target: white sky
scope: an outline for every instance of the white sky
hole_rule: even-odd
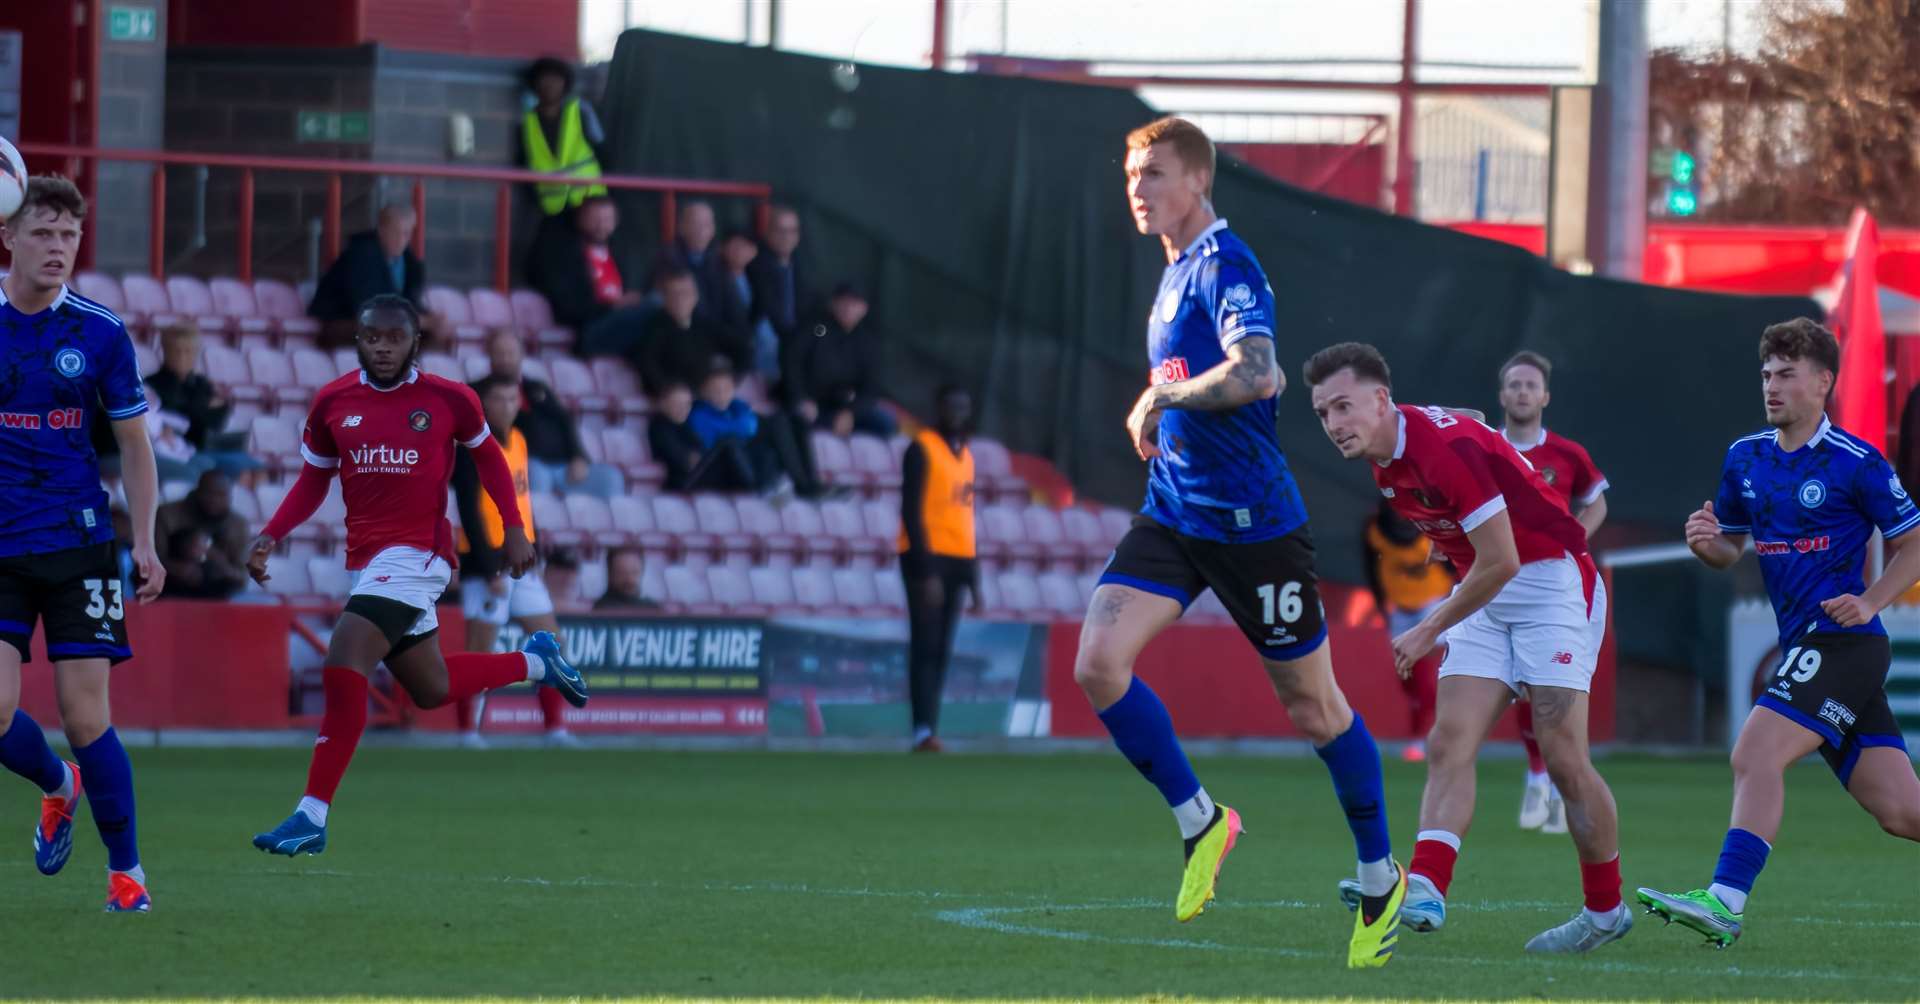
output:
[[[1398,59],[1402,0],[950,0],[950,53],[999,52],[1060,58],[1194,60],[1217,64],[1249,59],[1355,58]],[[1499,72],[1500,79],[1564,82],[1590,79],[1595,0],[1421,0],[1419,44],[1423,61],[1493,62],[1572,67],[1562,72]],[[910,66],[928,66],[932,0],[782,0],[781,48],[862,62]],[[731,41],[765,42],[768,0],[580,0],[583,55],[588,62],[608,58],[623,27],[641,27]],[[1753,47],[1757,5],[1749,0],[1644,0],[1652,46],[1719,47],[1725,14],[1732,12],[1732,42],[1738,50]],[[1391,77],[1396,67],[1322,66],[1288,69],[1289,74],[1337,77]],[[1425,79],[1469,79],[1487,74],[1435,66],[1422,71]]]

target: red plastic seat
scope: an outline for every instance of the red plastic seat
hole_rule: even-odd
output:
[[[796,540],[802,557],[817,557],[836,562],[843,552],[839,542],[827,533],[818,506],[809,500],[795,499],[780,508],[779,513],[782,529]]]
[[[312,391],[298,382],[289,356],[278,348],[255,348],[245,349],[243,354],[254,383],[267,389],[276,402],[286,404],[304,404],[312,398]]]
[[[767,611],[766,606],[757,602],[746,570],[725,565],[715,565],[706,570],[707,579],[710,593],[714,602],[719,605],[728,616],[764,616]]]
[[[1102,561],[1118,543],[1118,539],[1110,539],[1098,516],[1092,511],[1077,507],[1070,507],[1059,512],[1062,533],[1065,539],[1078,549],[1083,564]]]
[[[78,273],[75,278],[75,288],[80,295],[101,305],[112,311],[129,326],[143,325],[146,319],[129,308],[120,284],[110,276],[103,273],[87,271]]]
[[[141,325],[156,328],[179,322],[180,317],[169,300],[167,289],[158,281],[148,276],[129,274],[122,279],[120,286],[124,294],[126,308],[133,313]]]
[[[1029,505],[1020,511],[1024,533],[1030,547],[1037,548],[1045,561],[1063,570],[1076,566],[1081,554],[1080,547],[1066,539],[1059,514],[1043,505]]]
[[[1042,607],[1065,618],[1084,612],[1085,606],[1076,583],[1072,577],[1059,572],[1046,572],[1034,579],[1041,597]]]
[[[1100,511],[1099,517],[1103,533],[1109,541],[1109,549],[1116,546],[1131,528],[1134,515],[1131,511],[1114,508],[1108,508]]]
[[[311,390],[317,390],[341,375],[330,356],[316,349],[300,348],[292,351],[290,359],[296,383]]]
[[[686,614],[714,616],[724,612],[715,601],[703,570],[683,565],[674,565],[665,569],[664,576],[667,598]]]
[[[740,530],[755,540],[766,562],[791,565],[796,554],[802,550],[800,541],[783,527],[780,514],[767,500],[752,495],[743,495],[734,497],[734,506]]]
[[[812,434],[812,441],[818,473],[822,480],[830,484],[853,486],[865,486],[869,479],[854,468],[852,453],[847,439],[816,429]]]
[[[681,554],[695,554],[712,555],[716,542],[712,536],[700,531],[697,515],[692,505],[685,497],[665,494],[653,497],[652,503],[656,526],[659,530],[672,536]]]
[[[430,286],[424,293],[426,310],[442,315],[453,328],[455,337],[461,340],[482,340],[486,334],[486,328],[476,323],[473,317],[470,300],[458,290],[444,286]]]
[[[864,526],[868,536],[881,541],[897,552],[900,533],[900,504],[897,499],[891,500],[866,500],[860,507]]]
[[[906,595],[905,586],[897,567],[878,568],[872,572],[876,594],[880,606],[896,613],[906,608]]]
[[[549,302],[539,292],[528,289],[512,290],[509,299],[512,315],[516,324],[537,345],[543,348],[571,348],[574,340],[574,331],[555,323]]]
[[[353,584],[353,576],[345,567],[341,557],[317,557],[307,559],[306,565],[312,590],[316,594],[332,598],[341,598],[349,594]]]
[[[251,420],[249,453],[260,458],[271,467],[284,472],[297,472],[305,463],[301,450],[301,431],[299,426],[275,416],[257,415]],[[273,504],[277,507],[278,498]]]
[[[266,388],[256,384],[244,356],[237,350],[218,343],[207,343],[203,345],[202,365],[209,379],[215,384],[225,389],[229,397],[236,401],[261,402],[267,398]]]
[[[483,287],[470,289],[467,294],[473,323],[488,329],[516,329],[518,325],[507,297],[495,290]]]
[[[1006,506],[994,505],[979,510],[976,525],[977,550],[981,557],[999,559],[1031,569],[1037,566],[1037,556],[1026,549],[1025,527],[1016,510]]]
[[[693,497],[696,518],[701,531],[715,537],[722,551],[730,555],[752,556],[758,552],[755,538],[744,530],[734,503],[729,496],[714,494],[700,494]]]
[[[610,410],[611,399],[596,386],[593,371],[584,363],[570,356],[547,356],[546,361],[554,392],[578,412],[604,413]]]
[[[864,615],[876,615],[882,613],[880,601],[876,590],[872,569],[856,568],[839,568],[830,573],[836,595],[841,605],[852,608]]]
[[[291,286],[277,280],[259,279],[254,281],[253,290],[258,312],[276,325],[285,338],[311,339],[319,332],[319,322],[306,314],[306,304]]]
[[[134,346],[138,371],[140,376],[144,379],[158,371],[161,365],[161,358],[158,352],[150,345],[143,341],[135,341]]]
[[[828,570],[801,565],[791,570],[791,579],[796,603],[817,613],[832,613],[840,610],[833,581]]]
[[[1041,612],[1044,606],[1039,589],[1034,579],[1025,571],[1011,570],[998,574],[997,580],[1002,608],[1008,611],[1028,616]]]
[[[564,502],[571,528],[584,535],[588,540],[605,547],[618,546],[628,541],[627,535],[617,529],[608,501],[597,496],[583,493],[572,493],[565,496]]]
[[[613,400],[613,406],[621,415],[635,417],[650,414],[650,404],[640,388],[636,374],[630,365],[622,359],[597,357],[588,362],[599,392]]]
[[[886,440],[863,434],[855,434],[847,440],[852,468],[857,471],[870,489],[897,490],[902,485],[899,467]]]
[[[990,500],[1003,502],[1024,501],[1029,494],[1025,481],[1013,473],[1010,453],[1004,445],[994,440],[974,437],[968,444],[975,461],[975,481],[977,489]]]
[[[602,447],[606,462],[620,468],[631,480],[657,485],[664,479],[664,467],[652,461],[647,451],[645,438],[631,427],[623,425],[610,425],[601,431]]]
[[[586,534],[573,528],[569,510],[563,498],[549,492],[539,492],[531,496],[536,533],[539,539],[560,546],[576,546],[586,540]]]
[[[217,312],[211,292],[205,283],[196,277],[175,275],[166,279],[166,292],[175,312],[191,317],[202,332],[207,334],[226,333],[234,330],[230,319]]]
[[[666,554],[672,549],[673,537],[657,528],[652,507],[647,500],[629,495],[617,495],[608,501],[614,527],[649,554]]]
[[[869,535],[857,504],[848,500],[833,500],[821,503],[819,509],[824,528],[828,534],[842,542],[841,547],[852,559],[864,568],[869,568],[878,563],[881,555],[890,551],[894,542],[881,540]]]
[[[420,358],[420,367],[427,373],[458,383],[468,383],[467,375],[459,363],[452,355],[442,352],[424,352]]]
[[[753,600],[757,603],[776,610],[797,605],[789,569],[765,566],[758,566],[747,570],[747,575]]]
[[[234,329],[243,336],[253,335],[268,336],[275,330],[275,323],[261,311],[253,287],[230,277],[218,277],[209,281],[208,286],[215,312],[227,318]]]

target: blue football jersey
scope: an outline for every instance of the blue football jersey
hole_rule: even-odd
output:
[[[1865,548],[1876,527],[1889,542],[1920,525],[1920,512],[1885,459],[1877,450],[1824,421],[1809,444],[1790,453],[1781,448],[1773,431],[1737,439],[1729,448],[1714,508],[1723,533],[1751,535],[1784,645],[1810,631],[1885,634],[1878,618],[1855,628],[1840,628],[1821,610],[1820,602],[1845,594],[1860,594],[1864,589]]]
[[[1255,542],[1283,536],[1307,522],[1305,506],[1278,441],[1275,397],[1225,411],[1167,410],[1161,416],[1158,433],[1159,456],[1151,460],[1143,514],[1181,534],[1222,542]],[[1164,270],[1147,331],[1151,384],[1188,380],[1225,361],[1227,348],[1246,337],[1274,338],[1275,307],[1271,287],[1251,250],[1219,219]]]
[[[146,413],[147,402],[132,342],[121,321],[111,311],[64,288],[49,308],[29,316],[16,309],[0,290],[0,557],[49,553],[112,540],[114,531],[89,430],[99,411],[115,421]]]

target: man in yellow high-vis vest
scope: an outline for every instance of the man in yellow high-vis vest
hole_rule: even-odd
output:
[[[590,104],[571,93],[574,80],[570,64],[548,56],[533,63],[525,77],[536,103],[524,113],[520,137],[522,161],[529,170],[577,178],[599,178],[602,172],[595,152],[604,141],[604,132]],[[533,187],[542,212],[551,217],[579,206],[589,196],[607,194],[602,185],[571,185],[538,183]]]

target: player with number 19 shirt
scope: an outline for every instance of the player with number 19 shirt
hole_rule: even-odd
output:
[[[1230,613],[1261,659],[1289,718],[1325,761],[1354,839],[1362,901],[1349,943],[1350,968],[1385,966],[1393,953],[1405,880],[1391,856],[1378,747],[1334,680],[1306,510],[1277,438],[1276,404],[1285,382],[1276,362],[1276,307],[1272,290],[1252,251],[1214,212],[1210,199],[1216,159],[1204,132],[1184,120],[1166,117],[1127,136],[1126,178],[1129,203],[1140,233],[1158,237],[1168,260],[1148,320],[1149,383],[1126,420],[1135,451],[1150,464],[1145,503],[1098,581],[1076,654],[1075,677],[1124,756],[1160,791],[1180,828],[1186,860],[1175,918],[1190,921],[1212,900],[1221,864],[1242,830],[1238,812],[1213,802],[1191,769],[1163,703],[1131,670],[1142,648],[1209,588]]]

